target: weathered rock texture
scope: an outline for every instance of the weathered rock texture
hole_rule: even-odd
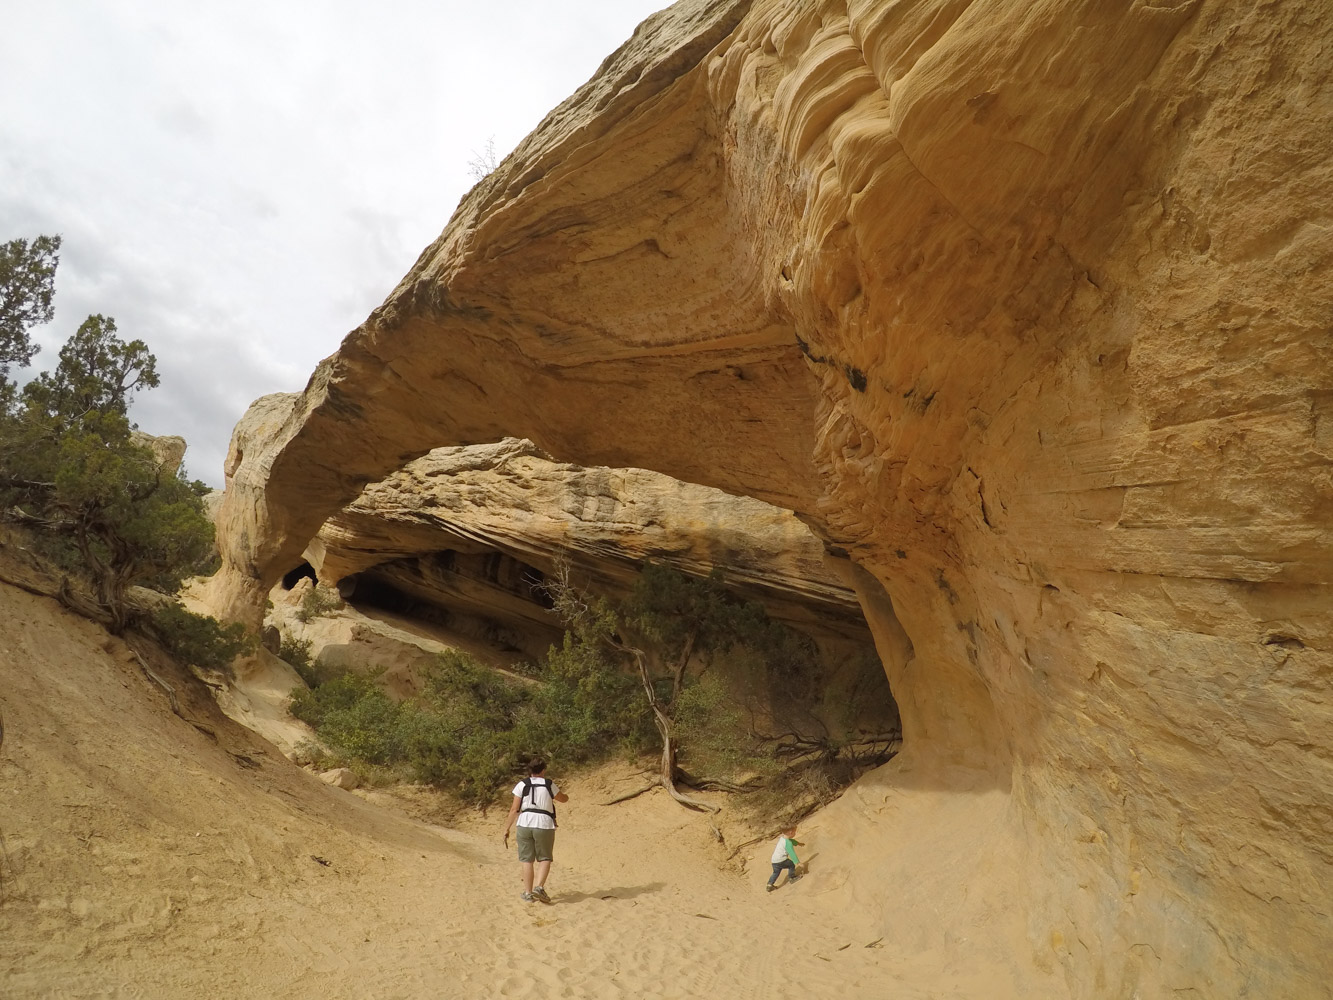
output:
[[[183,461],[187,448],[187,444],[184,438],[176,435],[155,436],[139,430],[135,430],[131,432],[131,443],[149,449],[158,463],[168,472],[175,473]]]
[[[838,814],[877,825],[845,838],[845,849],[946,866],[969,888],[933,910],[914,912],[887,886],[848,883],[849,900],[966,964],[973,938],[1015,913],[1024,921],[1015,971],[1041,990],[1084,996],[1330,996],[1333,883],[1333,680],[1333,369],[1330,194],[1333,189],[1333,21],[1323,0],[970,3],[959,0],[681,3],[651,20],[475,190],[390,298],[320,367],[291,415],[268,429],[262,460],[231,459],[216,599],[251,618],[327,517],[385,474],[433,447],[525,436],[564,461],[650,469],[788,506],[844,551],[903,711],[907,751]],[[930,832],[973,800],[983,805],[1015,897],[999,899],[972,852],[931,862]],[[958,793],[960,809],[919,809],[924,790]]]
[[[536,601],[523,577],[538,581],[564,562],[579,582],[605,594],[622,594],[631,589],[645,560],[659,561],[698,577],[723,569],[728,585],[746,597],[762,601],[772,615],[810,632],[870,640],[855,592],[824,566],[824,548],[805,524],[784,509],[640,469],[587,468],[552,461],[528,441],[510,439],[491,445],[437,449],[382,481],[366,488],[357,500],[327,520],[304,554],[322,582],[333,585],[358,575],[411,587],[414,568],[402,562],[446,552],[454,564],[471,557],[488,564],[476,572],[456,571],[452,575],[473,580],[476,594],[441,592],[437,603],[503,616],[505,600],[521,600],[513,615],[548,633],[554,624],[544,604]]]

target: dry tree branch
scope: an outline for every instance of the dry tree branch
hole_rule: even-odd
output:
[[[669,707],[674,708],[678,701],[681,693],[686,669],[696,641],[697,630],[691,630],[687,636],[681,653],[674,667],[672,682],[672,692]]]
[[[166,693],[173,713],[182,718],[186,718],[182,713],[173,687],[150,669],[146,662],[138,652],[131,648],[131,652],[139,663],[146,676],[160,686]]]
[[[678,771],[683,782],[693,788],[702,790],[721,791],[733,794],[749,794],[760,790],[763,786],[759,778],[752,778],[744,782],[738,783],[719,778],[707,777],[697,777],[682,771]]]
[[[652,790],[661,786],[660,778],[655,780],[636,790],[622,795],[600,804],[604,806],[610,806],[631,800]]]

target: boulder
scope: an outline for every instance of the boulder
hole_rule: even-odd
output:
[[[131,440],[134,445],[148,448],[159,465],[167,472],[174,475],[179,469],[187,449],[187,443],[183,437],[173,435],[155,436],[136,429],[131,432]]]
[[[281,647],[282,636],[279,630],[275,626],[267,625],[261,630],[260,637],[260,644],[269,652],[273,654],[278,654]]]
[[[350,790],[359,787],[360,781],[354,772],[347,768],[336,768],[319,773],[319,777],[323,782],[345,790]]]

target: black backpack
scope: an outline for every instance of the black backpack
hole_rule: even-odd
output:
[[[521,805],[520,813],[537,813],[551,817],[554,823],[556,819],[553,784],[549,778],[535,779],[545,783],[540,785],[534,783],[534,777],[530,776],[521,779],[522,791],[520,798],[521,803],[525,800],[533,801],[534,805]],[[545,788],[551,799],[551,810],[536,808],[533,792],[537,788]]]

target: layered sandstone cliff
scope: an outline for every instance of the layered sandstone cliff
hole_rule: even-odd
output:
[[[824,566],[824,547],[790,511],[639,469],[588,468],[552,461],[528,441],[508,439],[494,445],[436,449],[381,482],[368,486],[354,502],[328,519],[303,553],[323,583],[336,584],[354,577],[389,582],[422,576],[421,558],[446,554],[454,564],[471,557],[488,564],[484,572],[467,574],[481,586],[491,576],[497,586],[465,599],[482,611],[521,593],[524,575],[539,583],[563,564],[582,583],[603,594],[629,592],[645,562],[657,561],[698,577],[722,571],[729,587],[745,598],[760,600],[775,617],[813,633],[870,639],[854,592]],[[543,602],[525,614],[549,628],[552,622]]]
[[[928,896],[847,880],[848,902],[954,963],[994,962],[1033,996],[1329,996],[1333,804],[1333,615],[1326,595],[1333,576],[1333,243],[1327,207],[1333,184],[1333,20],[1317,0],[1259,5],[1230,0],[985,3],[873,0],[685,2],[652,19],[472,193],[389,299],[319,368],[293,410],[262,429],[262,456],[231,455],[215,601],[250,619],[327,519],[372,483],[434,447],[525,437],[561,461],[655,470],[793,509],[837,550],[871,624],[903,714],[906,752],[831,811],[830,864],[880,855],[895,885],[930,885]],[[943,858],[944,832],[984,821],[985,841]]]

